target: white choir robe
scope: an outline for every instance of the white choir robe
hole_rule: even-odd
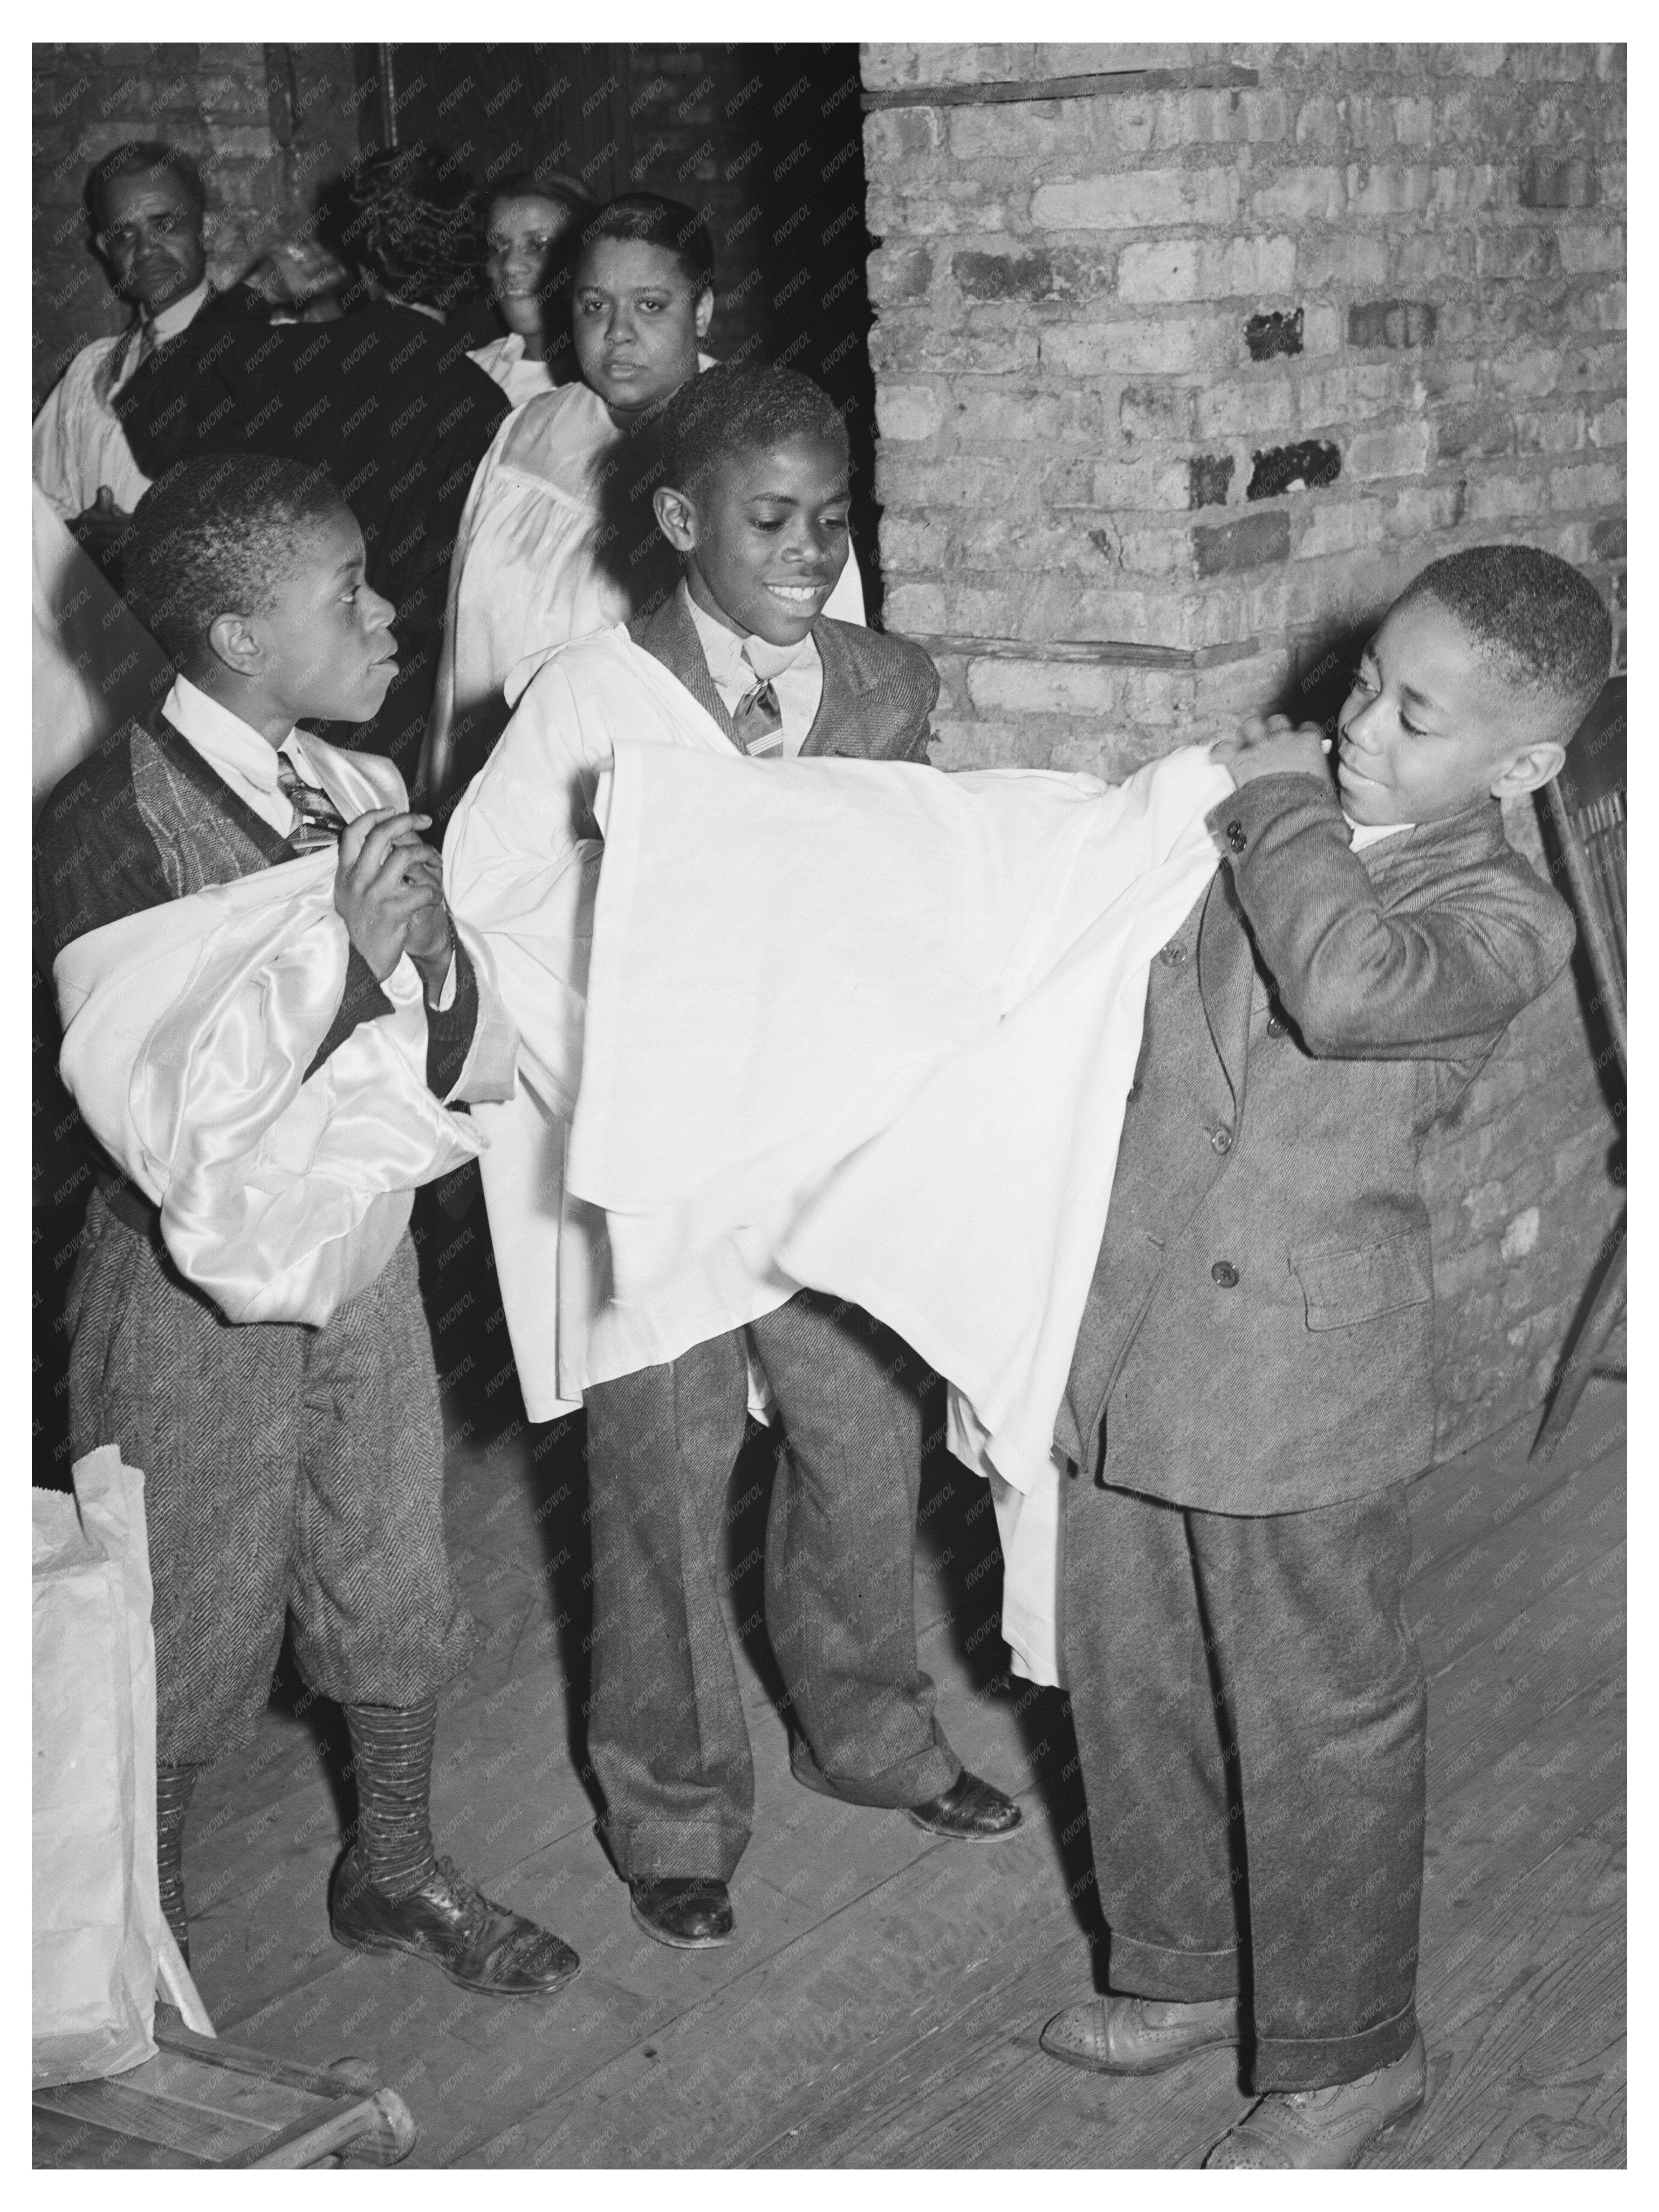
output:
[[[37,483],[32,487],[32,799],[37,812],[57,783],[125,721],[144,713],[173,681],[172,663],[72,536]]]
[[[444,639],[425,749],[428,783],[447,786],[456,724],[499,698],[516,670],[522,691],[526,657],[631,619],[638,611],[629,590],[605,568],[599,544],[606,526],[602,501],[608,465],[627,453],[627,434],[619,430],[605,402],[586,384],[556,387],[518,407],[502,425],[473,479],[452,556]],[[864,626],[865,605],[856,557],[851,554],[823,611],[831,617]],[[702,369],[715,366],[708,356],[699,356]]]
[[[489,1144],[480,1162],[507,1322],[526,1411],[538,1422],[577,1409],[584,1386],[672,1357],[652,1328],[640,1334],[611,1301],[608,1237],[603,1212],[567,1197],[563,1157],[580,1079],[592,911],[603,838],[594,808],[617,740],[703,748],[737,759],[732,742],[671,673],[617,626],[556,649],[519,673],[513,718],[490,758],[459,803],[445,839],[445,884],[452,910],[489,945],[497,988],[520,1031],[519,1081],[512,1100],[473,1109]],[[793,1293],[781,1279],[773,1306]],[[761,774],[775,764],[747,763]]]
[[[1217,863],[1203,816],[1231,786],[1224,771],[1189,750],[1111,790],[1091,778],[1015,771],[944,777],[911,764],[817,759],[782,764],[745,762],[666,671],[614,630],[550,655],[454,819],[446,852],[451,905],[484,935],[521,1040],[519,1097],[482,1112],[491,1139],[482,1164],[508,1328],[532,1419],[574,1409],[584,1385],[660,1362],[775,1308],[804,1284],[854,1298],[892,1326],[952,1384],[951,1448],[993,1481],[1007,1559],[1004,1628],[1023,1672],[1058,1680],[1058,1477],[1048,1444],[1103,1230],[1151,955],[1177,925]]]

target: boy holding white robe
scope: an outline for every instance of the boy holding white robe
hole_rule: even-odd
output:
[[[76,1456],[112,1443],[145,1473],[156,1636],[158,1853],[162,1905],[182,1949],[188,1946],[181,1853],[189,1799],[201,1770],[253,1732],[289,1616],[307,1683],[343,1706],[352,1747],[359,1820],[329,1899],[332,1933],[351,1948],[422,1957],[461,1986],[494,1995],[550,1994],[577,1972],[576,1954],[543,1928],[489,1899],[433,1847],[429,1790],[439,1692],[468,1659],[474,1632],[455,1588],[442,1530],[442,1426],[409,1225],[414,1189],[477,1153],[479,1140],[450,1109],[510,1088],[514,1036],[486,979],[453,934],[437,871],[391,762],[341,752],[297,727],[301,716],[368,720],[397,672],[390,605],[368,587],[360,529],[327,478],[263,455],[211,456],[181,465],[145,495],[134,518],[127,581],[139,614],[182,672],[161,706],[124,726],[58,786],[40,816],[36,898],[65,1027],[63,1075],[101,1151],[70,1296],[70,1430]]]
[[[546,1419],[582,1396],[588,1410],[597,1628],[589,1745],[607,1802],[604,1829],[641,1927],[677,1948],[724,1942],[733,1928],[727,1885],[750,1833],[753,1777],[738,1682],[718,1599],[721,1507],[757,1368],[781,1413],[785,1436],[769,1524],[766,1617],[799,1734],[792,1752],[798,1780],[854,1802],[903,1808],[930,1832],[974,1838],[1010,1833],[1021,1816],[1012,1801],[962,1769],[933,1718],[933,1686],[916,1665],[912,1582],[921,1425],[906,1346],[860,1310],[786,1288],[749,1328],[701,1342],[609,1304],[602,1217],[562,1199],[562,1147],[579,1079],[592,878],[599,852],[593,804],[617,736],[776,758],[831,752],[922,761],[938,676],[919,648],[824,618],[823,610],[847,559],[847,446],[841,421],[816,386],[786,371],[726,368],[682,388],[665,417],[665,483],[655,496],[660,526],[685,563],[684,588],[635,635],[607,630],[556,651],[530,681],[501,743],[459,807],[446,844],[451,900],[488,942],[523,1043],[520,1067],[530,1099],[492,1115],[484,1182],[504,1299],[529,1413]]]

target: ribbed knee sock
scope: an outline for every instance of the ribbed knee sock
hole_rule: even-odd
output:
[[[195,1765],[167,1765],[158,1762],[156,1814],[158,1874],[161,1910],[187,1964],[189,1960],[188,1927],[182,1872],[183,1837],[188,1808],[201,1769]]]
[[[357,1847],[375,1890],[393,1900],[413,1892],[434,1872],[436,1865],[430,1826],[429,1794],[437,1707],[435,1698],[411,1709],[350,1705],[344,1709],[353,1749],[358,1805]]]

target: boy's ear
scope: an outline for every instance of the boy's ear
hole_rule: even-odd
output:
[[[653,508],[659,525],[667,540],[677,552],[685,556],[695,550],[696,519],[694,504],[684,492],[664,485],[653,492]]]
[[[1566,758],[1565,745],[1557,741],[1545,740],[1528,744],[1513,755],[1494,777],[1490,787],[1492,795],[1499,799],[1519,796],[1545,786],[1559,774]]]
[[[706,289],[698,297],[694,312],[694,325],[695,335],[700,343],[704,339],[712,323],[714,304],[714,290]]]
[[[264,666],[265,655],[263,642],[246,617],[239,613],[225,613],[215,617],[206,634],[206,643],[214,658],[230,671],[245,677],[257,675]]]

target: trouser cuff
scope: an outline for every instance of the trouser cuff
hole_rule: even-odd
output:
[[[803,1738],[796,1737],[791,1746],[791,1771],[796,1781],[811,1791],[844,1802],[887,1810],[922,1803],[951,1789],[963,1771],[962,1763],[952,1751],[934,1723],[934,1742],[927,1751],[872,1776],[826,1775]]]
[[[1114,1991],[1171,2002],[1197,2002],[1237,1996],[1239,1992],[1239,1956],[1237,1946],[1210,1951],[1184,1951],[1146,1942],[1112,1928],[1109,1957],[1109,1986]]]
[[[1257,2094],[1307,2091],[1343,2084],[1402,2057],[1412,2045],[1417,2027],[1413,2000],[1389,2019],[1350,2035],[1306,2039],[1255,2037],[1251,2084]]]
[[[748,1826],[707,1820],[618,1822],[605,1817],[598,1824],[599,1832],[622,1879],[629,1881],[644,1879],[696,1878],[729,1881],[741,1858],[751,1832]]]

